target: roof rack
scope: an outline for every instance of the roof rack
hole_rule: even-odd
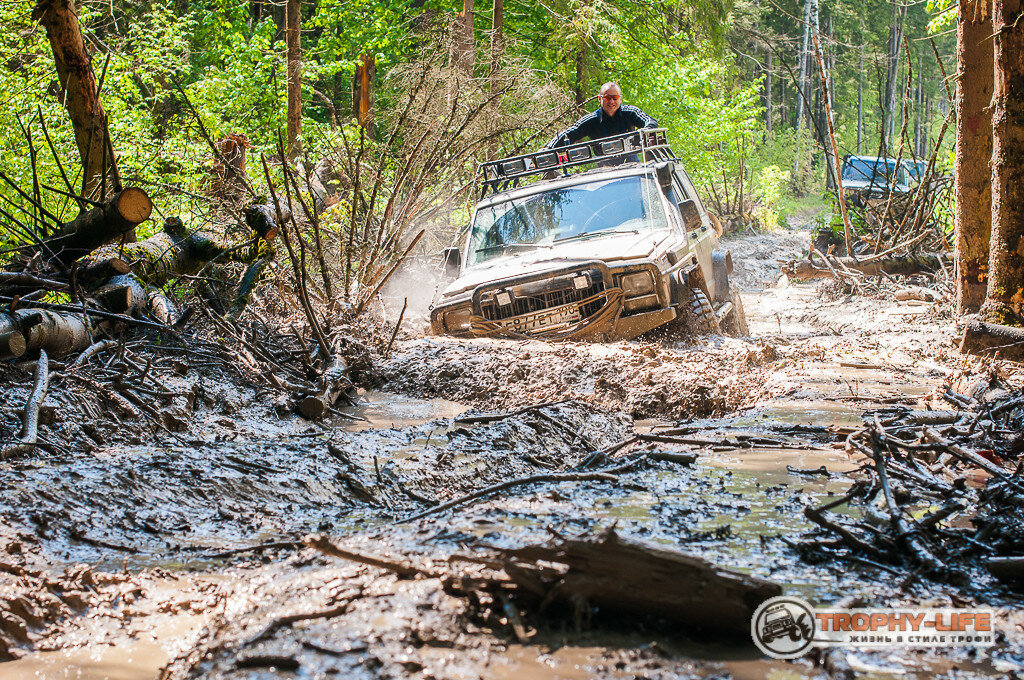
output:
[[[483,163],[479,167],[478,172],[482,185],[481,198],[487,195],[488,190],[496,193],[510,186],[517,186],[520,179],[553,171],[562,171],[565,176],[569,168],[591,163],[621,159],[625,161],[643,153],[643,160],[676,160],[667,142],[667,130],[663,128],[645,129],[635,131],[588,142],[569,145],[518,156],[514,156]]]

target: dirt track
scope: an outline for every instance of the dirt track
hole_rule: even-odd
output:
[[[403,579],[366,567],[323,557],[297,544],[304,533],[325,532],[354,550],[439,568],[454,553],[546,540],[549,528],[572,535],[616,524],[627,535],[673,545],[778,582],[816,601],[964,603],[975,597],[999,606],[1015,598],[997,588],[967,592],[930,583],[903,589],[879,572],[805,563],[781,540],[809,529],[801,508],[848,486],[855,463],[842,451],[836,426],[856,424],[864,409],[895,403],[941,408],[932,390],[958,377],[962,364],[953,347],[955,330],[938,305],[911,305],[880,297],[822,295],[816,285],[779,282],[777,259],[793,257],[807,234],[788,232],[730,239],[753,337],[641,341],[600,345],[404,337],[379,369],[383,390],[401,394],[394,402],[419,404],[425,416],[406,418],[374,392],[378,429],[342,420],[325,430],[278,418],[258,394],[240,395],[227,414],[216,404],[197,409],[187,441],[160,445],[108,446],[50,465],[44,458],[2,470],[0,584],[6,605],[1,628],[14,656],[33,648],[61,650],[0,666],[18,679],[84,667],[96,677],[151,678],[170,659],[166,677],[293,677],[291,670],[348,677],[694,677],[730,673],[735,677],[763,677],[773,670],[813,676],[811,661],[765,662],[749,644],[719,642],[641,623],[604,622],[590,633],[574,634],[557,615],[525,647],[468,614],[465,601],[445,593],[440,579]],[[706,443],[675,448],[699,454],[693,468],[657,462],[611,484],[597,481],[533,485],[407,524],[396,524],[427,506],[511,477],[575,469],[590,452],[657,424],[686,427]],[[881,676],[966,662],[986,676],[1023,668],[1019,634],[992,654],[965,649],[932,654],[849,653],[853,670],[880,669]],[[453,416],[467,408],[501,412],[552,401],[559,404],[488,423],[461,424]],[[266,626],[295,611],[324,615],[307,623]],[[749,449],[738,443],[751,434],[774,437],[779,446]],[[791,474],[785,465],[804,470],[826,465],[828,476]],[[446,414],[410,397],[447,400]],[[132,652],[130,663],[106,644]]]

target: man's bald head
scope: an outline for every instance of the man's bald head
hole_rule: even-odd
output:
[[[598,97],[602,108],[606,115],[610,116],[614,116],[621,104],[622,98],[622,93],[621,89],[617,83],[609,81],[603,84],[600,89]]]

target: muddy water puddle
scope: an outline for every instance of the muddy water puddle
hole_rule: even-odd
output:
[[[348,431],[356,432],[370,429],[399,428],[414,426],[438,419],[450,419],[458,417],[470,409],[469,406],[439,398],[433,399],[423,399],[374,390],[370,390],[361,395],[357,406],[345,408],[342,412],[360,419],[352,421],[341,420],[337,423]]]
[[[507,546],[546,541],[552,528],[568,534],[597,531],[614,523],[621,534],[676,547],[726,566],[769,578],[816,601],[834,599],[838,591],[873,599],[880,585],[870,576],[852,577],[837,566],[815,566],[801,562],[784,542],[810,529],[801,510],[845,490],[855,463],[830,445],[836,437],[826,429],[838,422],[855,424],[853,409],[839,403],[820,411],[787,404],[788,420],[768,405],[723,418],[686,424],[698,444],[653,447],[699,453],[698,463],[690,467],[661,462],[622,476],[621,481],[531,485],[402,528],[391,524],[426,507],[411,495],[443,501],[494,482],[574,466],[594,449],[622,440],[635,430],[631,419],[576,403],[545,408],[546,418],[530,413],[485,423],[456,422],[466,408],[448,401],[444,418],[437,418],[437,402],[409,400],[385,407],[375,394],[362,413],[374,415],[368,429],[246,443],[218,442],[194,450],[126,448],[71,460],[57,466],[28,466],[0,473],[0,512],[35,533],[57,561],[86,561],[112,570],[127,561],[131,570],[163,565],[215,574],[231,564],[279,560],[290,552],[245,553],[214,559],[210,555],[273,541],[294,541],[306,533],[321,531],[339,537],[375,534],[399,552],[444,554],[473,544]],[[76,640],[86,646],[38,654],[5,667],[14,677],[152,680],[182,634],[148,625]],[[548,654],[531,647],[499,656],[476,676],[538,678],[619,677],[615,650],[635,642],[612,638],[591,650],[576,645]],[[803,677],[799,669],[740,659],[715,667],[741,677]],[[655,431],[682,424],[645,422],[640,429]],[[624,660],[627,678],[636,676],[637,659]],[[746,446],[752,440],[779,442],[779,446]],[[179,624],[203,625],[183,612]],[[813,473],[823,465],[828,475]]]

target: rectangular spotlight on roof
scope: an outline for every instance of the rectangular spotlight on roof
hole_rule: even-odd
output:
[[[568,150],[568,157],[569,161],[576,161],[585,160],[591,158],[591,150],[587,147],[576,147]]]
[[[624,152],[625,149],[624,140],[618,140],[606,142],[602,142],[601,147],[601,153],[605,156]]]
[[[504,175],[510,175],[525,172],[526,168],[525,160],[521,159],[505,162],[501,164],[501,170]]]
[[[533,157],[535,167],[539,169],[543,169],[556,166],[558,163],[558,159],[556,153],[546,153],[542,154],[539,154]]]

